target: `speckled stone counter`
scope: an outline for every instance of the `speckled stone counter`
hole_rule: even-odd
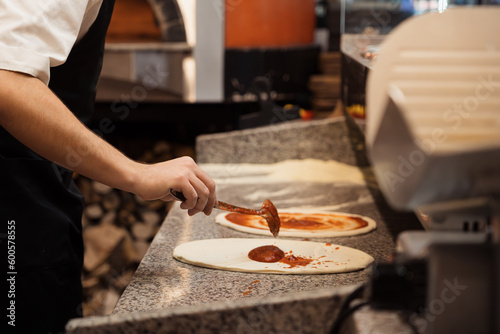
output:
[[[199,163],[245,163],[268,164],[290,159],[303,159],[308,158],[326,160],[333,160],[352,165],[359,165],[359,161],[364,159],[364,140],[353,134],[354,130],[350,128],[344,117],[336,117],[327,119],[307,121],[298,120],[257,128],[235,131],[224,133],[198,136],[196,144],[196,158]]]
[[[212,333],[216,334],[273,333],[287,334],[294,333],[308,333],[315,334],[328,333],[344,298],[353,290],[344,286],[335,289],[319,290],[240,300],[236,302],[220,302],[171,308],[155,311],[145,311],[121,314],[103,317],[92,317],[72,320],[67,327],[67,334],[149,333],[153,334],[174,333],[189,334]]]
[[[178,244],[193,240],[219,238],[259,238],[263,237],[233,230],[215,223],[216,209],[211,216],[197,215],[191,218],[175,203],[111,316],[72,320],[68,326],[67,333],[106,333],[111,332],[140,333],[327,333],[332,324],[342,299],[357,286],[367,281],[369,269],[349,273],[316,275],[279,275],[233,272],[203,268],[179,262],[172,258],[172,251]],[[246,175],[250,178],[255,177],[256,182],[240,182],[241,178],[231,176],[239,170],[237,163],[227,161],[218,165],[211,165],[212,177],[218,180],[218,199],[238,205],[259,208],[265,198],[271,198],[278,209],[293,207],[311,207],[353,213],[371,217],[378,223],[377,229],[367,234],[352,237],[314,238],[314,241],[327,242],[357,248],[373,256],[376,261],[384,260],[393,252],[395,238],[401,230],[421,228],[411,216],[395,213],[386,206],[375,188],[359,182],[341,181],[330,182],[288,181],[262,182],[261,175]],[[338,159],[353,164],[355,160],[353,152],[349,152],[350,143],[344,140],[342,145],[344,156]],[[341,121],[326,120],[315,125],[325,129],[331,126],[342,128]],[[245,131],[232,136],[249,136],[257,130]],[[231,145],[239,146],[237,141],[229,134]],[[226,148],[221,141],[216,144],[211,144]],[[293,127],[302,127],[304,123],[296,123]],[[201,146],[209,143],[211,139],[207,138]],[[291,152],[285,147],[281,153]],[[288,159],[285,153],[280,158]],[[281,131],[274,131],[277,137]],[[255,149],[246,145],[247,150]],[[206,157],[207,162],[215,162]]]
[[[338,275],[282,275],[254,274],[216,270],[197,267],[179,262],[172,258],[173,247],[181,243],[192,240],[219,238],[261,238],[261,236],[236,231],[216,224],[214,220],[215,214],[208,217],[201,215],[190,217],[176,205],[170,212],[168,218],[162,226],[148,252],[115,309],[114,314],[151,309],[156,309],[240,299],[291,292],[305,291],[313,289],[358,284],[366,279],[367,271],[360,271]],[[382,219],[370,200],[368,190],[358,186],[335,186],[331,184],[317,184],[297,183],[299,184],[245,185],[228,185],[218,191],[219,198],[237,205],[246,205],[259,208],[265,198],[248,199],[245,194],[251,195],[264,190],[279,209],[285,202],[293,207],[300,203],[304,205],[313,198],[316,205],[338,205],[342,210],[371,217],[380,222]],[[383,224],[379,224],[377,230],[371,233],[355,237],[314,239],[320,241],[329,242],[352,247],[365,251],[378,260],[382,260],[390,254],[394,246],[391,235]],[[252,290],[250,294],[243,296],[248,291],[250,286]],[[292,195],[294,202],[289,202]],[[279,192],[280,196],[272,195]],[[251,284],[256,281],[260,283]]]

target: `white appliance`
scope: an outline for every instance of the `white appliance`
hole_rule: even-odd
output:
[[[382,192],[390,205],[397,209],[415,211],[425,227],[425,232],[404,232],[399,237],[401,263],[417,260],[425,260],[427,268],[426,306],[414,320],[413,324],[419,332],[434,333],[487,333],[500,332],[500,7],[477,6],[473,7],[451,8],[441,13],[436,12],[410,18],[395,28],[385,39],[367,80],[366,118],[366,138],[368,153]]]

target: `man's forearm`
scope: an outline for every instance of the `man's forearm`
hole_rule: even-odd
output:
[[[85,127],[43,83],[35,78],[17,73],[0,70],[0,125],[26,146],[45,158],[73,170],[78,173],[116,188],[134,193],[147,200],[157,199],[172,200],[169,189],[174,189],[183,192],[186,199],[180,206],[192,215],[202,211],[209,215],[217,201],[214,181],[189,157],[183,157],[151,165],[140,164],[131,160]]]
[[[135,182],[136,164],[84,126],[49,89],[38,79],[18,73],[0,70],[0,124],[18,140],[38,154],[49,160],[83,175],[123,190],[131,191]]]

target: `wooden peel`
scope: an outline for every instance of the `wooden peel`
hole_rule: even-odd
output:
[[[257,210],[240,207],[220,201],[215,204],[214,207],[222,210],[244,214],[251,215],[257,215],[263,217],[266,221],[270,230],[274,237],[277,237],[280,229],[281,223],[277,210],[273,203],[267,198],[263,203],[261,209]],[[170,194],[175,198],[181,201],[185,201],[186,199],[182,193],[174,190],[170,188]]]

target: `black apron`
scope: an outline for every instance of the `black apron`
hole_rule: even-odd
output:
[[[3,254],[7,257],[7,290],[1,293],[7,297],[7,308],[14,306],[14,317],[7,317],[7,323],[14,319],[15,327],[7,325],[8,332],[27,333],[63,333],[66,322],[71,318],[82,316],[82,297],[81,272],[83,261],[83,247],[81,222],[83,205],[83,198],[72,180],[72,172],[44,159],[19,142],[0,126],[0,217],[2,221],[2,230],[0,234]],[[104,0],[97,18],[87,33],[73,48],[67,60],[63,65],[51,69],[51,78],[49,86],[74,114],[84,122],[90,120],[95,100],[95,89],[102,65],[105,36],[115,0]],[[7,310],[7,315],[12,315],[12,310]]]

